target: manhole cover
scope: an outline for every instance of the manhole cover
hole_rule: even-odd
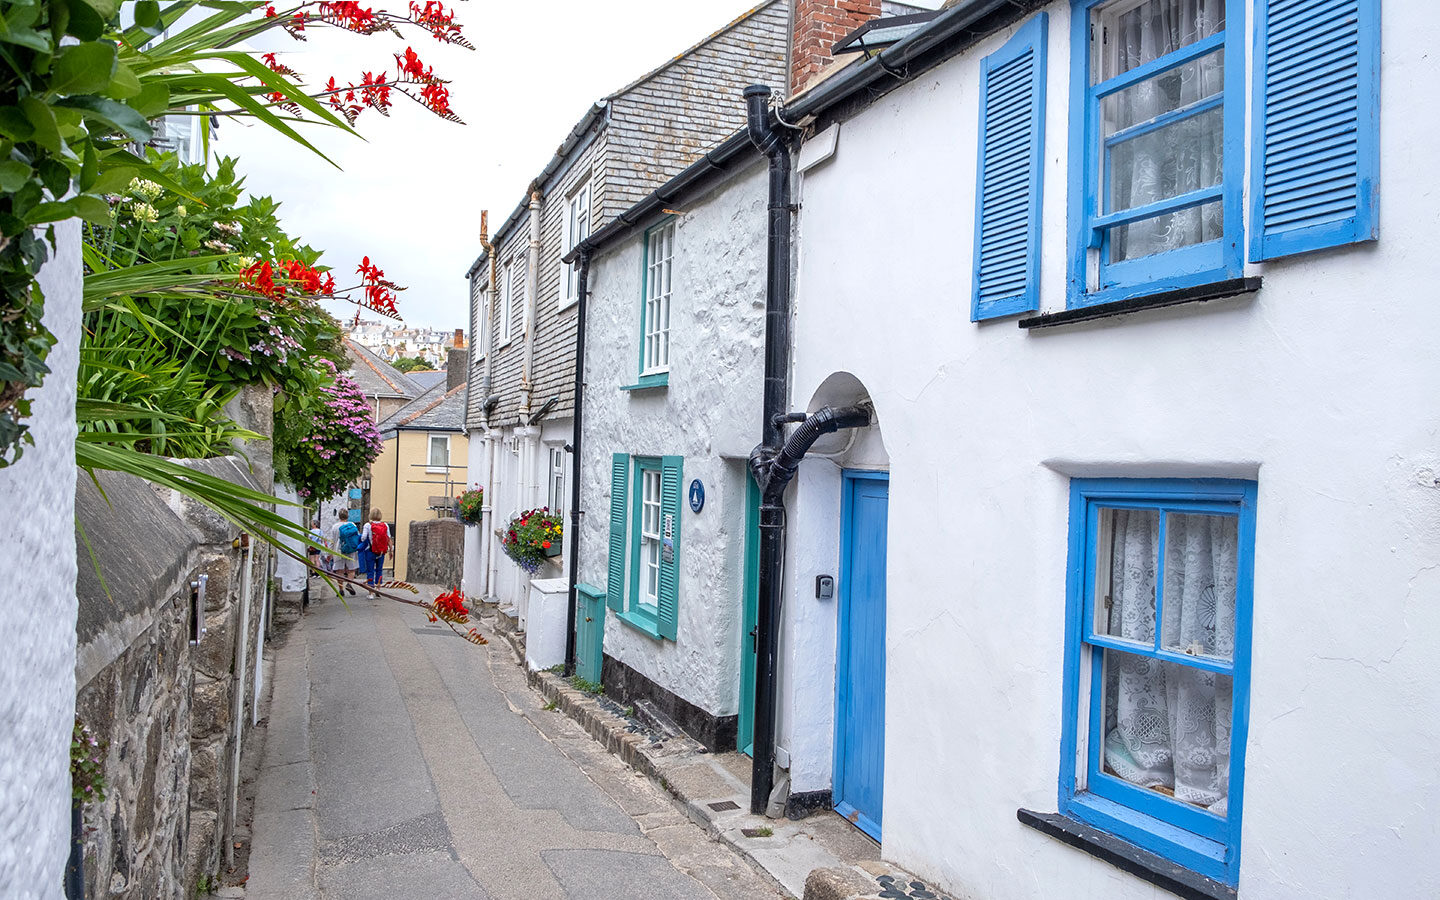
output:
[[[710,803],[708,805],[713,811],[722,812],[736,810],[740,808],[739,804],[729,800]]]

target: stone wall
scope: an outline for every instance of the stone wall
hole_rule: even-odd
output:
[[[466,526],[454,519],[413,520],[409,526],[409,546],[407,558],[407,579],[412,582],[448,586],[458,586],[462,580],[463,552]]]
[[[84,860],[87,898],[189,898],[202,878],[213,884],[223,867],[235,749],[245,752],[269,585],[269,550],[205,508],[187,499],[128,476],[100,473],[104,496],[86,476],[75,485],[76,516],[86,532],[75,590],[79,599],[75,669],[77,715],[109,743],[103,768],[110,787],[105,801],[87,806]],[[250,488],[269,489],[271,477],[265,456],[247,451],[248,461],[235,456],[187,463],[192,467]],[[231,412],[245,427],[268,433],[268,397],[255,394]],[[198,624],[192,620],[192,584],[207,575],[207,589]],[[204,628],[197,643],[190,640],[196,624]],[[239,717],[233,704],[239,691]]]

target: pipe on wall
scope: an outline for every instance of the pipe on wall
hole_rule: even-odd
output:
[[[576,357],[574,374],[573,419],[571,449],[571,485],[570,526],[565,538],[565,552],[569,568],[566,641],[564,673],[567,677],[574,674],[577,636],[578,597],[577,592],[579,554],[580,543],[582,456],[585,348],[586,344],[586,318],[590,256],[589,251],[582,251],[579,257],[579,268],[577,280],[577,314]]]
[[[528,419],[532,409],[534,385],[534,361],[539,280],[539,262],[542,233],[541,211],[543,197],[538,189],[531,192],[529,204],[530,228],[530,238],[528,246],[525,321],[525,341],[522,372],[523,409],[522,420]]]
[[[484,362],[481,388],[484,435],[484,500],[482,504],[480,529],[481,571],[481,596],[486,599],[493,596],[494,571],[493,564],[493,518],[495,441],[489,421],[492,382],[494,334],[494,311],[497,298],[497,266],[495,258],[495,248],[488,235],[488,212],[482,212],[482,227],[480,241],[487,258],[488,279],[484,295]]]
[[[778,419],[788,406],[790,293],[791,155],[785,140],[771,125],[768,103],[772,90],[766,85],[749,85],[743,92],[747,110],[747,133],[754,146],[768,158],[767,273],[761,444],[752,452],[752,469],[756,474],[781,451],[782,433]],[[751,792],[751,814],[764,815],[773,785],[775,756],[776,683],[778,650],[779,574],[783,551],[784,507],[762,501],[760,516],[759,602],[757,611],[756,664]]]
[[[231,746],[231,765],[227,812],[225,824],[225,858],[227,867],[234,867],[234,840],[240,780],[240,762],[243,737],[243,714],[245,670],[249,650],[248,646],[249,632],[248,623],[252,587],[253,551],[250,535],[242,533],[239,538],[244,561],[241,574],[241,593],[232,681]]]

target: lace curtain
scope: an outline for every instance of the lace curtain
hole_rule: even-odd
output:
[[[1106,156],[1106,212],[1122,211],[1221,183],[1223,176],[1223,109],[1218,106],[1114,145]],[[1149,0],[1107,22],[1106,78],[1115,76],[1224,30],[1224,0]],[[1223,51],[1217,50],[1110,95],[1102,101],[1106,136],[1223,92],[1224,70]],[[1133,259],[1222,237],[1223,213],[1218,201],[1115,228],[1111,232],[1111,262]]]
[[[1224,815],[1227,803],[1233,680],[1228,676],[1143,655],[1106,650],[1104,769],[1140,787],[1153,788]],[[1235,626],[1237,519],[1227,516],[1169,513],[1166,523],[1161,646],[1181,653],[1233,659]],[[1111,578],[1108,615],[1101,613],[1102,632],[1153,646],[1156,634],[1156,590],[1160,513],[1153,510],[1108,510],[1112,526]]]

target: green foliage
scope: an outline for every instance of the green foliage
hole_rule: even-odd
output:
[[[105,799],[106,781],[103,769],[103,761],[109,743],[97,737],[77,716],[74,722],[70,752],[70,766],[72,786],[72,801],[77,805],[93,802],[101,802]]]
[[[276,457],[284,460],[284,471],[276,474],[295,487],[299,497],[320,502],[340,493],[346,484],[359,478],[383,449],[383,443],[375,426],[371,406],[357,384],[344,376],[336,376],[334,385],[320,389],[320,400],[307,409],[285,414],[278,419],[274,439]]]
[[[425,360],[418,357],[401,357],[392,362],[392,366],[402,373],[406,373],[418,370],[430,370],[434,367]]]
[[[477,525],[481,523],[484,500],[484,490],[478,486],[464,491],[457,497],[456,516],[463,523],[469,525]]]
[[[502,548],[507,555],[528,572],[534,573],[545,558],[557,554],[549,551],[557,551],[563,536],[563,525],[560,517],[550,513],[548,506],[525,511],[510,521],[502,543]]]
[[[599,694],[603,692],[603,686],[597,682],[587,680],[578,675],[572,675],[569,679],[572,686],[581,691],[592,694]]]

